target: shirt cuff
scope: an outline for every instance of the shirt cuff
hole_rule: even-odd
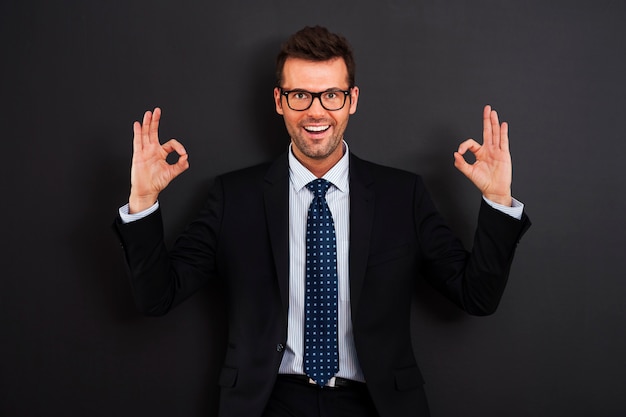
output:
[[[119,215],[121,219],[124,224],[136,221],[142,219],[155,212],[159,207],[158,200],[154,205],[142,211],[137,213],[129,214],[129,205],[128,203],[123,206],[119,208]]]
[[[510,207],[499,204],[492,201],[488,199],[483,196],[484,201],[495,209],[504,213],[518,220],[521,220],[524,208],[524,204],[514,198],[512,200],[512,206]]]

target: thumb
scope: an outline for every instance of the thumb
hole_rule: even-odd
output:
[[[176,177],[189,168],[188,154],[184,154],[180,155],[177,162],[171,166],[172,173],[174,177]]]
[[[456,168],[466,176],[469,178],[471,174],[472,169],[472,165],[467,162],[461,153],[455,151],[454,156],[454,164]]]

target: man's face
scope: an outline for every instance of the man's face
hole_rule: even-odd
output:
[[[334,111],[329,111],[323,108],[318,98],[313,99],[311,106],[307,110],[297,111],[290,109],[285,98],[278,87],[274,89],[276,111],[284,117],[285,124],[293,144],[293,152],[297,159],[307,167],[324,162],[329,162],[333,164],[339,160],[343,154],[342,140],[350,115],[356,113],[359,89],[354,86],[342,109]],[[297,90],[303,90],[315,93],[334,89],[345,90],[349,88],[347,67],[342,57],[327,61],[317,62],[294,58],[288,58],[284,65],[282,77],[283,81],[282,89],[286,91]]]

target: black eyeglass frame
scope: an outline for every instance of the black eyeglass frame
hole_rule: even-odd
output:
[[[350,94],[353,87],[351,87],[347,90],[331,89],[319,92],[312,92],[305,90],[300,89],[292,90],[285,90],[280,86],[281,96],[284,96],[288,105],[291,110],[298,111],[305,111],[309,109],[312,105],[315,98],[317,98],[323,108],[328,111],[338,111],[344,108],[347,100],[347,98]],[[311,94],[311,100],[309,104],[306,108],[302,109],[294,109],[291,105],[289,101],[289,93],[297,93],[302,93]],[[326,93],[343,93],[344,99],[342,105],[338,108],[334,109],[330,109],[325,106],[321,98],[322,94]]]

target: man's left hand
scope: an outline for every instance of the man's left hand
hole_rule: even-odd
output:
[[[488,105],[484,107],[483,118],[483,145],[478,144],[474,139],[469,139],[460,144],[458,151],[454,153],[455,167],[468,177],[482,193],[484,197],[496,203],[506,206],[511,206],[512,202],[511,188],[512,178],[512,163],[509,149],[508,126],[506,122],[500,124],[497,113]],[[463,156],[468,150],[474,154],[476,161],[472,164],[468,163]]]

